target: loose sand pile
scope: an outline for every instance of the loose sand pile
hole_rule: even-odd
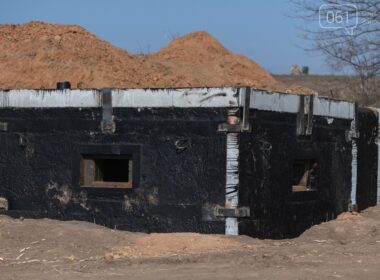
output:
[[[164,257],[178,255],[189,255],[209,253],[215,253],[242,249],[244,246],[242,238],[233,238],[222,235],[210,235],[194,233],[156,233],[148,234],[114,230],[87,222],[71,221],[64,222],[47,219],[31,219],[19,220],[0,215],[0,243],[5,246],[0,246],[0,265],[1,259],[16,260],[22,259],[26,260],[43,258],[48,259],[101,259],[112,260],[124,258],[151,257]]]
[[[376,206],[367,209],[360,213],[352,212],[354,213],[347,212],[341,213],[335,220],[316,225],[312,227],[302,234],[298,239],[299,241],[312,240],[316,240],[322,242],[344,244],[366,242],[374,244],[380,243],[380,234],[379,230],[380,220],[379,221],[380,213],[380,207]]]
[[[241,55],[233,54],[222,46],[219,42],[206,32],[195,32],[174,40],[166,47],[155,53],[148,55],[141,55],[131,54],[104,41],[78,26],[51,24],[39,22],[32,22],[22,25],[0,25],[0,88],[55,88],[57,81],[69,80],[74,88],[96,88],[107,87],[130,88],[194,87],[229,86],[247,86],[274,91],[302,93],[312,93],[310,89],[297,86],[287,86],[277,81],[266,71],[253,61]]]
[[[151,233],[153,234],[148,234],[136,236],[132,243],[124,246],[117,246],[105,254],[105,259],[110,260],[132,257],[150,257],[163,256],[184,255],[191,254],[212,253],[236,249],[242,249],[242,243],[222,235],[206,235],[194,233],[173,233],[169,234],[161,233]]]

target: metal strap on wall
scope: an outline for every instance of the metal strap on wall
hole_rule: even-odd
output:
[[[302,95],[301,97],[300,95],[299,110],[297,116],[296,130],[296,134],[299,136],[307,136],[312,134],[313,123],[314,101],[314,95],[306,96]]]
[[[6,122],[0,122],[0,131],[3,131],[4,132],[8,130],[8,123]]]
[[[313,122],[313,116],[314,110],[313,112],[314,104],[314,95],[309,95],[311,96],[307,96],[308,102],[307,122],[306,127],[306,135],[310,135],[312,134]]]
[[[113,110],[112,105],[112,90],[109,88],[105,88],[101,90],[102,98],[101,97],[102,106],[102,116],[101,129],[103,133],[110,134],[114,133],[116,128],[115,125],[114,119],[112,114]]]
[[[230,122],[219,124],[218,129],[219,132],[238,132],[249,131],[251,130],[251,126],[249,122],[250,105],[251,95],[251,89],[249,88],[240,88],[239,90],[239,94],[240,98],[243,100],[243,105],[242,120],[237,123],[228,123]]]

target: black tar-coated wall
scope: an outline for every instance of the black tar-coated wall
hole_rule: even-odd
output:
[[[377,201],[377,184],[378,154],[377,138],[378,132],[378,118],[377,113],[375,113],[373,109],[365,108],[359,108],[358,117],[359,137],[357,141],[358,149],[358,173],[357,196],[357,202],[358,210],[362,210],[375,205]]]
[[[40,217],[44,216],[61,219],[76,219],[93,221],[110,227],[138,231],[180,231],[223,232],[224,227],[223,223],[200,223],[201,205],[207,202],[220,204],[224,202],[225,176],[225,135],[217,133],[217,125],[225,120],[226,110],[184,109],[114,109],[116,131],[114,135],[103,135],[100,130],[101,116],[101,109],[15,109],[0,110],[1,121],[8,122],[9,131],[0,135],[2,151],[0,158],[0,193],[10,200],[10,214]],[[86,148],[91,148],[98,143],[98,153],[117,153],[130,145],[140,147],[139,185],[133,189],[90,189],[79,188],[79,157],[81,152],[88,152]]]
[[[46,109],[0,109],[0,122],[8,122],[8,131],[0,132],[0,196],[6,197],[10,204],[9,216],[47,217],[65,220],[70,219],[86,220],[114,228],[136,231],[153,232],[190,231],[210,233],[224,233],[224,221],[204,222],[201,218],[201,208],[206,204],[224,205],[225,195],[226,135],[217,131],[218,124],[226,121],[227,109],[198,108],[194,109],[177,108],[141,109],[124,108],[114,109],[116,130],[113,135],[101,134],[101,109],[58,108]],[[240,138],[240,206],[250,206],[252,217],[240,219],[240,233],[264,238],[279,238],[296,236],[313,224],[333,218],[347,208],[351,187],[351,143],[346,141],[345,132],[350,129],[350,121],[334,119],[330,125],[325,117],[315,117],[312,137],[296,137],[296,114],[291,114],[251,110],[252,132],[242,134]],[[132,189],[97,189],[81,188],[79,181],[79,161],[81,153],[115,154],[127,152],[132,150],[138,154],[134,161],[138,162],[136,186]],[[292,193],[291,182],[293,161],[299,159],[317,159],[319,165],[316,191]]]
[[[279,238],[296,236],[312,225],[335,218],[337,214],[347,210],[351,187],[351,142],[346,141],[346,132],[350,127],[350,120],[342,120],[334,119],[330,125],[327,118],[314,116],[312,136],[296,136],[296,114],[291,114],[260,111],[254,111],[251,117],[252,133],[243,135],[241,140],[241,174],[240,203],[251,207],[251,218],[242,221],[240,226],[242,234],[248,234],[264,238]],[[316,160],[318,164],[317,177],[317,191],[297,192],[292,192],[291,178],[293,173],[293,160]]]

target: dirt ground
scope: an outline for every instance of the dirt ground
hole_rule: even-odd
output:
[[[245,236],[231,237],[220,235],[204,235],[192,233],[154,234],[133,233],[108,229],[91,223],[74,221],[64,222],[46,219],[36,220],[17,220],[4,216],[0,216],[0,278],[4,280],[13,279],[174,279],[331,279],[380,279],[380,207],[373,207],[359,214],[343,214],[336,220],[314,226],[298,238],[286,240],[261,240]]]

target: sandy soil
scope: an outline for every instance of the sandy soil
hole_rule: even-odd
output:
[[[286,240],[260,240],[244,236],[230,237],[219,235],[205,235],[190,233],[156,234],[147,234],[116,231],[85,222],[63,222],[45,219],[37,220],[15,220],[5,216],[0,216],[0,274],[2,279],[142,279],[359,279],[379,279],[380,269],[380,207],[375,207],[355,215],[347,213],[342,215],[336,220],[312,227],[298,238]]]
[[[250,86],[262,89],[303,93],[311,93],[310,89],[292,85],[287,86],[276,80],[266,71],[253,61],[241,55],[234,54],[225,48],[214,38],[206,32],[194,32],[174,40],[167,46],[155,53],[149,54],[131,54],[100,39],[79,26],[51,24],[39,22],[31,22],[23,25],[0,25],[0,88],[55,88],[58,81],[70,81],[73,88],[100,88],[105,87],[128,88],[143,88],[225,86]]]

